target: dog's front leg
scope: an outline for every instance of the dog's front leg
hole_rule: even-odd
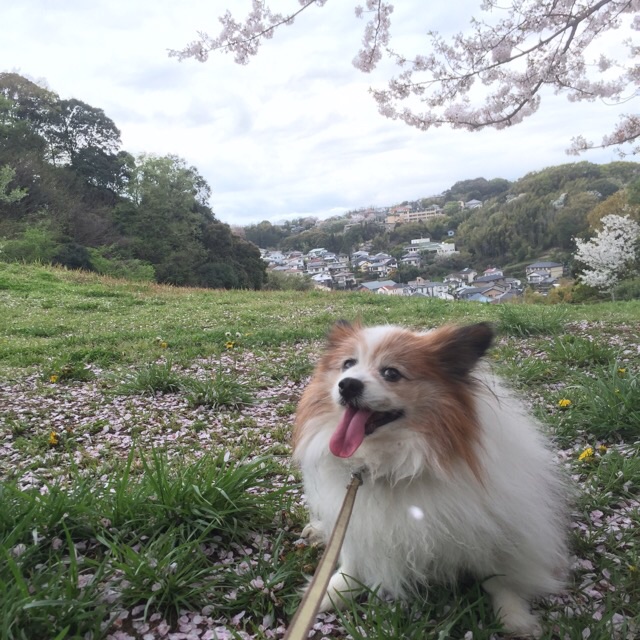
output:
[[[335,609],[344,609],[362,590],[362,585],[357,578],[353,569],[350,569],[348,565],[343,565],[333,575],[330,580],[326,593],[320,605],[319,611],[323,612]]]

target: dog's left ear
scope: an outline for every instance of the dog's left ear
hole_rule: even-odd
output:
[[[359,322],[352,324],[346,320],[342,319],[335,322],[330,331],[327,337],[327,345],[332,348],[336,346],[355,334],[360,328]]]
[[[484,322],[476,324],[453,328],[447,330],[437,348],[440,361],[443,368],[456,378],[465,378],[489,348],[494,336],[493,328],[489,323]]]

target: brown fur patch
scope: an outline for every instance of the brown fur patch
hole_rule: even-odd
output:
[[[406,398],[407,406],[420,408],[419,417],[409,420],[410,428],[424,435],[437,453],[443,467],[450,469],[455,461],[464,460],[479,481],[482,474],[476,451],[480,440],[480,429],[474,406],[473,394],[476,383],[469,373],[485,349],[482,345],[488,343],[484,328],[446,326],[426,334],[419,334],[404,330],[394,331],[376,346],[376,359],[384,366],[392,366],[400,369],[408,380],[392,384],[404,385],[396,392]],[[429,383],[431,391],[425,398],[424,382]],[[472,346],[474,340],[480,341],[480,345],[477,349]]]

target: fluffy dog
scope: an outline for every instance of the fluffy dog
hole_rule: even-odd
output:
[[[462,573],[472,573],[490,595],[494,609],[507,632],[536,637],[542,633],[537,617],[529,611],[531,599],[560,590],[567,565],[566,532],[566,487],[540,430],[519,401],[479,362],[492,342],[493,330],[486,322],[462,327],[446,326],[423,334],[392,326],[369,327],[340,322],[331,331],[326,349],[299,404],[294,433],[294,457],[301,467],[311,521],[302,534],[326,541],[334,525],[352,471],[365,468],[364,484],[360,489],[340,557],[340,566],[332,578],[320,610],[340,607],[364,585],[396,598],[406,597],[417,585],[453,581]]]

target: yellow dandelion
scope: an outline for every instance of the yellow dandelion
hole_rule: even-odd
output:
[[[227,341],[225,345],[226,349],[229,350],[233,349],[235,345],[235,342],[231,341]]]
[[[570,407],[572,403],[571,399],[563,398],[559,400],[558,405],[559,407],[563,409]]]
[[[608,448],[606,445],[602,444],[601,443],[598,447],[598,451],[600,454],[604,454],[607,452]]]
[[[59,439],[58,435],[55,431],[51,431],[49,435],[49,437],[48,442],[50,446],[57,446],[59,443]]]
[[[594,454],[594,450],[593,447],[588,447],[579,455],[578,460],[581,461],[589,461],[593,458]]]
[[[55,383],[58,381],[59,377],[58,375],[54,374],[52,374],[49,379],[51,383]]]
[[[621,377],[622,376],[626,373],[627,369],[625,368],[618,368],[618,373]]]
[[[168,343],[166,341],[162,341],[159,346],[161,347],[159,348],[166,349],[168,347]]]

